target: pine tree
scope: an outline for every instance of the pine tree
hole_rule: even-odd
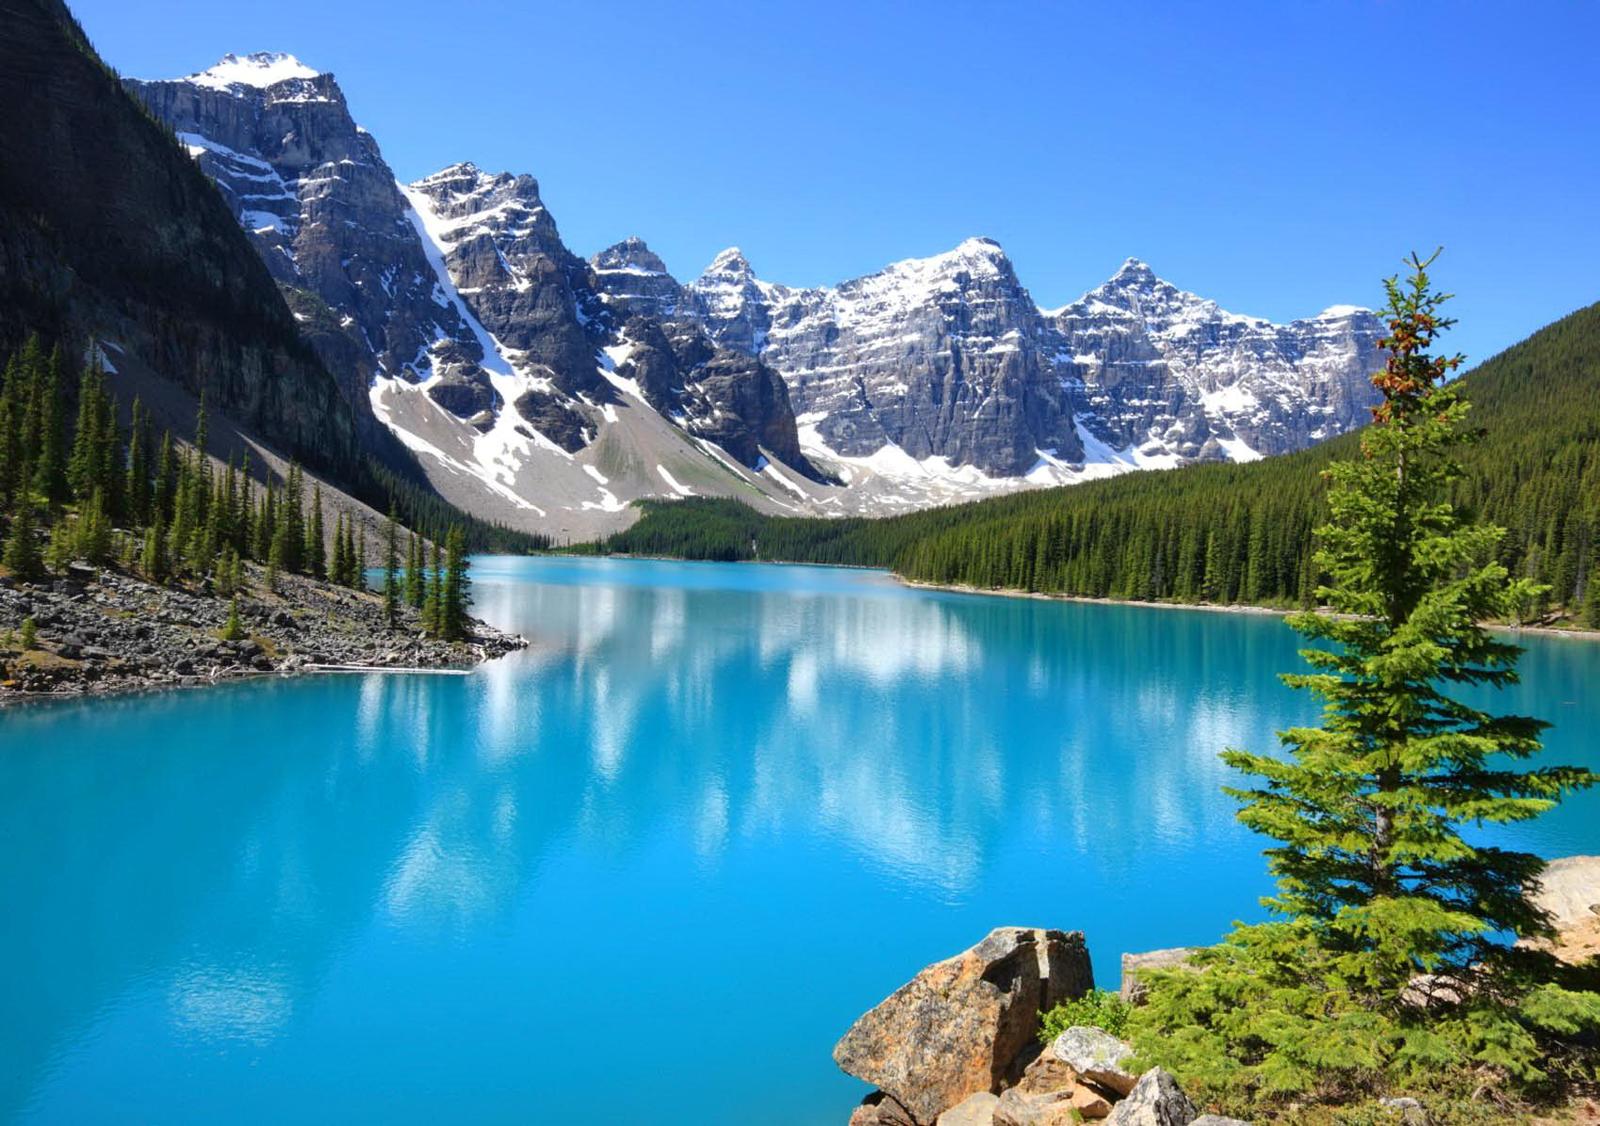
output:
[[[276,566],[292,574],[304,571],[305,559],[306,533],[304,515],[304,499],[303,476],[298,465],[290,465],[277,512],[277,525],[272,545]]]
[[[141,553],[141,568],[146,578],[155,583],[164,583],[169,576],[170,571],[167,554],[167,539],[164,528],[162,515],[158,509],[153,515],[151,522],[146,528],[144,541]]]
[[[22,412],[20,427],[22,440],[21,461],[29,467],[30,472],[24,479],[31,486],[31,470],[37,463],[40,450],[39,439],[43,429],[42,422],[43,403],[39,387],[45,377],[45,357],[38,337],[32,334],[26,342],[18,358],[18,399]]]
[[[148,521],[151,507],[151,476],[149,460],[149,419],[140,399],[135,397],[132,408],[128,447],[128,458],[124,496],[128,521],[135,526],[142,526]]]
[[[332,582],[339,585],[344,585],[347,568],[345,545],[345,515],[339,512],[336,517],[331,557],[329,565],[329,577]]]
[[[1133,1016],[1135,1043],[1148,1058],[1207,1084],[1260,1097],[1329,1088],[1364,1090],[1455,1067],[1475,1085],[1482,1064],[1526,1083],[1538,1078],[1550,1048],[1532,1033],[1600,1026],[1600,995],[1572,993],[1552,983],[1554,959],[1511,941],[1551,935],[1550,918],[1524,895],[1544,866],[1533,854],[1469,843],[1463,828],[1531,819],[1596,776],[1576,767],[1519,765],[1539,750],[1542,721],[1489,713],[1452,694],[1459,687],[1512,684],[1519,649],[1479,627],[1480,621],[1510,614],[1533,584],[1510,576],[1494,555],[1502,529],[1466,522],[1444,498],[1460,472],[1453,451],[1469,439],[1460,387],[1447,379],[1461,359],[1429,354],[1436,335],[1449,326],[1423,260],[1413,255],[1410,281],[1388,280],[1388,363],[1372,380],[1383,396],[1356,458],[1330,468],[1329,522],[1318,531],[1327,612],[1299,613],[1289,623],[1320,646],[1302,651],[1314,672],[1283,677],[1324,700],[1324,725],[1286,730],[1287,759],[1230,750],[1226,762],[1257,780],[1254,789],[1233,789],[1244,825],[1280,843],[1266,851],[1279,893],[1266,903],[1279,920],[1236,929],[1226,942],[1196,959],[1207,972],[1156,974],[1149,1004]],[[1436,986],[1428,999],[1419,979]]]
[[[101,429],[105,415],[101,401],[103,396],[102,377],[98,368],[91,366],[85,369],[80,379],[78,399],[78,410],[73,444],[68,466],[68,475],[73,494],[81,501],[87,500],[97,483],[100,464],[100,449],[103,439]]]
[[[244,630],[240,619],[237,598],[231,598],[229,613],[225,623],[220,633],[221,640],[228,641],[236,641],[244,638]]]
[[[325,579],[328,573],[326,555],[323,500],[319,483],[314,484],[309,525],[307,529],[305,552],[308,573],[319,579]]]
[[[422,548],[418,536],[414,532],[409,535],[405,582],[405,598],[407,603],[414,608],[420,610],[424,600],[424,569]]]
[[[74,550],[76,555],[95,566],[103,566],[111,558],[112,532],[110,520],[105,511],[105,500],[103,490],[96,488],[88,503],[80,509],[75,529]]]
[[[444,628],[442,601],[443,590],[441,562],[439,547],[436,540],[432,547],[432,558],[426,574],[424,600],[421,612],[421,624],[424,631],[431,636],[439,636]]]
[[[37,623],[32,615],[24,618],[21,624],[19,642],[22,651],[34,650],[37,646]]]
[[[37,415],[38,435],[38,451],[33,487],[51,511],[57,510],[68,500],[70,493],[66,472],[66,447],[60,401],[62,360],[59,345],[52,352],[40,375],[38,389],[39,407]]]
[[[41,577],[43,569],[36,533],[36,518],[32,496],[24,496],[17,504],[0,561],[16,578],[30,581]]]
[[[390,628],[394,627],[397,621],[401,590],[400,589],[398,547],[398,526],[395,510],[391,502],[386,525],[384,577],[382,590],[385,621]]]
[[[464,531],[457,525],[451,528],[446,538],[446,569],[438,601],[439,608],[438,634],[446,640],[457,640],[464,636],[467,618],[467,606],[470,595],[470,581],[467,574],[469,565],[466,553]]]
[[[9,511],[18,492],[25,483],[20,479],[24,463],[21,428],[24,409],[20,398],[22,378],[21,366],[14,356],[7,364],[3,385],[0,385],[0,511]]]
[[[58,520],[50,529],[46,547],[43,558],[46,570],[58,573],[64,572],[74,557],[76,540],[73,527],[65,520]]]
[[[1583,609],[1583,623],[1586,628],[1600,631],[1600,550],[1597,550],[1595,557],[1589,566]]]
[[[153,513],[159,513],[162,522],[170,522],[174,515],[174,505],[178,474],[178,461],[170,431],[164,431],[156,460],[156,473],[153,492]]]
[[[253,525],[253,532],[251,554],[256,560],[264,562],[270,561],[272,549],[277,533],[277,489],[269,482],[263,490]]]

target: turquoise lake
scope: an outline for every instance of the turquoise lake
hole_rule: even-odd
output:
[[[531,649],[463,676],[328,675],[98,701],[42,704],[0,712],[0,967],[0,1122],[456,1122],[842,1123],[865,1088],[834,1069],[829,1052],[850,1021],[925,964],[963,949],[1000,923],[1084,930],[1101,984],[1115,987],[1121,952],[1212,940],[1269,890],[1258,841],[1236,825],[1217,751],[1228,745],[1270,750],[1277,728],[1316,717],[1315,703],[1274,680],[1299,666],[1296,638],[1277,617],[1008,599],[908,590],[881,573],[823,568],[491,557],[473,567],[477,612],[530,638]],[[1600,644],[1529,636],[1523,683],[1495,702],[1551,720],[1548,758],[1600,767]],[[1547,855],[1600,851],[1600,794],[1587,793],[1541,821],[1499,836]]]

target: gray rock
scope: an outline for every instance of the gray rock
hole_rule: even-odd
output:
[[[1194,1119],[1190,1126],[1252,1126],[1248,1122],[1239,1119],[1212,1114],[1207,1114]]]
[[[1189,1126],[1198,1115],[1195,1107],[1183,1092],[1174,1077],[1162,1068],[1154,1068],[1141,1076],[1129,1095],[1116,1105],[1107,1119],[1107,1126]]]
[[[1377,396],[1368,379],[1379,366],[1377,342],[1387,330],[1373,312],[1343,306],[1284,325],[1230,314],[1212,302],[1160,280],[1146,263],[1130,258],[1109,281],[1048,317],[1062,342],[1060,374],[1074,388],[1073,409],[1097,437],[1118,449],[1134,446],[1187,459],[1214,460],[1227,456],[1223,441],[1241,442],[1260,455],[1288,452],[1366,423]]]
[[[1055,1058],[1068,1065],[1080,1076],[1121,1096],[1127,1096],[1137,1082],[1137,1077],[1123,1066],[1135,1053],[1131,1046],[1098,1028],[1074,1026],[1065,1030],[1052,1041],[1049,1050]]]
[[[1591,920],[1600,908],[1600,856],[1572,856],[1555,859],[1548,863],[1530,897],[1535,905],[1550,913],[1555,926],[1564,929]]]
[[[940,1114],[935,1126],[992,1126],[995,1119],[995,1113],[1000,1101],[999,1097],[990,1092],[977,1092]]]
[[[881,1091],[876,1091],[866,1097],[849,1118],[849,1126],[918,1126],[906,1108],[892,1097]]]
[[[1415,1098],[1407,1096],[1382,1097],[1378,1100],[1381,1105],[1395,1112],[1404,1126],[1429,1126],[1431,1119],[1423,1105]]]
[[[1123,1001],[1132,1004],[1139,1004],[1146,991],[1137,975],[1141,971],[1175,968],[1186,964],[1200,948],[1194,947],[1177,947],[1138,953],[1123,953],[1121,960],[1121,978],[1120,995]]]
[[[1033,1042],[1044,1001],[1093,983],[1081,934],[1007,926],[992,931],[982,942],[961,954],[928,967],[859,1019],[834,1048],[834,1060],[843,1070],[878,1087],[904,1104],[918,1122],[928,1123],[973,1093],[997,1090],[1016,1058]],[[1061,978],[1054,984],[1045,973]]]
[[[1071,1085],[1056,1090],[1027,1092],[1018,1088],[1011,1088],[1002,1093],[993,1115],[994,1126],[1068,1126],[1086,1119],[1098,1119],[1106,1117],[1112,1109],[1110,1101],[1103,1095],[1085,1086]]]
[[[1222,459],[1237,454],[1240,443],[1261,454],[1295,449],[1362,423],[1375,394],[1368,382],[1383,324],[1369,311],[1342,308],[1284,326],[1237,316],[1157,278],[1147,265],[1131,259],[1107,283],[1052,314],[1039,311],[997,244],[972,238],[946,254],[904,262],[834,287],[798,290],[759,281],[737,250],[726,251],[691,287],[701,319],[716,342],[761,357],[784,375],[797,414],[819,416],[818,433],[836,453],[869,455],[891,440],[918,459],[937,455],[999,475],[1018,475],[1033,467],[1041,448],[1070,463],[1085,456],[1079,428],[1118,450],[1132,448],[1185,461]]]

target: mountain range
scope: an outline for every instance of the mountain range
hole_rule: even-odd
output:
[[[762,280],[738,249],[724,250],[696,280],[681,284],[641,238],[629,238],[584,260],[566,246],[532,176],[456,164],[409,184],[398,183],[372,135],[358,125],[336,80],[284,54],[235,55],[185,79],[125,82],[212,180],[285,296],[301,333],[334,375],[355,428],[367,443],[399,439],[445,499],[478,514],[564,539],[588,538],[628,524],[634,499],[727,495],[771,513],[878,515],[1038,486],[1206,461],[1243,461],[1304,447],[1364,422],[1381,323],[1367,310],[1341,305],[1285,326],[1235,314],[1166,282],[1134,258],[1102,285],[1060,309],[1039,309],[998,244],[982,237],[830,287],[796,288]]]

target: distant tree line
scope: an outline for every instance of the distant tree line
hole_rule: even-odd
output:
[[[914,581],[1094,597],[1290,607],[1310,605],[1321,576],[1313,560],[1312,531],[1329,516],[1323,474],[1335,459],[1359,455],[1359,435],[1351,434],[1298,453],[1244,465],[1206,464],[1169,472],[1145,472],[1063,488],[1033,491],[883,519],[800,519],[763,516],[739,502],[707,499],[647,503],[641,522],[595,546],[602,551],[719,560],[756,559],[887,567]],[[1463,377],[1471,426],[1487,428],[1486,439],[1463,452],[1463,475],[1451,485],[1450,500],[1464,515],[1507,528],[1496,557],[1510,572],[1548,588],[1530,596],[1522,610],[1524,621],[1562,612],[1600,629],[1600,483],[1600,304],[1550,325]]]
[[[94,566],[119,565],[158,583],[180,580],[207,582],[223,597],[238,594],[247,560],[264,566],[269,588],[281,573],[298,574],[365,591],[368,554],[365,529],[341,510],[329,530],[321,484],[313,482],[308,496],[303,471],[292,463],[282,478],[257,486],[248,455],[219,469],[207,455],[208,427],[203,395],[197,412],[193,445],[183,446],[166,431],[155,441],[149,413],[135,397],[126,430],[120,424],[117,403],[98,364],[86,366],[76,384],[74,422],[68,427],[63,355],[59,346],[47,353],[34,337],[5,362],[0,380],[0,511],[6,520],[0,562],[14,577],[34,581],[79,559]],[[469,590],[466,536],[459,523],[428,538],[408,531],[403,573],[398,560],[399,521],[390,508],[384,590],[391,624],[402,602],[419,610],[423,629],[435,636],[455,639],[464,633]]]

